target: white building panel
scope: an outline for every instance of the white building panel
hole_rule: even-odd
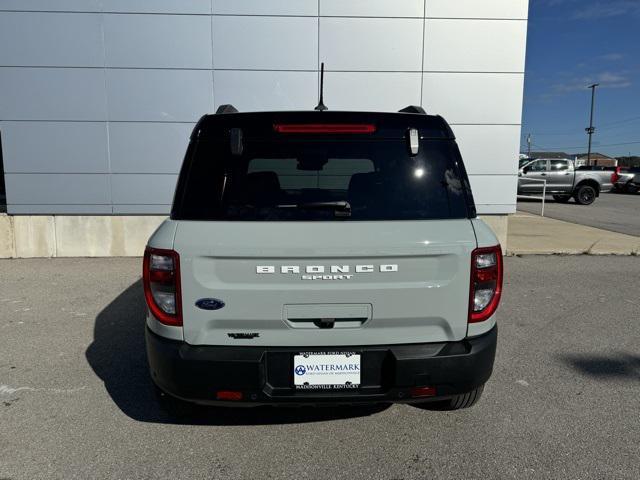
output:
[[[477,209],[479,214],[495,214],[514,213],[516,205],[517,175],[470,175],[469,178]]]
[[[68,68],[18,68],[0,67],[0,120],[106,120],[106,101],[104,91],[104,72],[100,69]]]
[[[111,199],[108,174],[5,174],[7,196],[11,199],[12,203],[25,205],[36,204],[49,204],[56,205],[60,204],[91,205],[110,205]]]
[[[519,20],[473,20],[427,19],[425,26],[425,44],[424,71],[479,72],[524,72],[527,23]]]
[[[176,183],[177,175],[147,174],[117,174],[112,176],[112,192],[114,205],[164,205],[169,206],[172,202]]]
[[[421,74],[412,72],[325,72],[324,99],[326,106],[333,110],[386,111],[396,111],[408,105],[420,105]]]
[[[210,69],[212,64],[211,29],[209,16],[185,15],[164,15],[144,14],[140,15],[106,14],[104,18],[104,36],[106,59],[106,66],[112,67],[155,68],[197,68]]]
[[[5,12],[0,17],[0,54],[0,66],[40,66],[99,67],[104,65],[104,55],[102,46],[101,19],[100,14],[79,14],[24,12]]]
[[[316,17],[318,12],[318,0],[212,0],[214,14],[235,15],[262,15],[285,16],[311,16]]]
[[[318,23],[316,18],[300,17],[229,16],[213,16],[213,28],[214,68],[219,69],[286,70],[316,70],[318,63]]]
[[[110,124],[109,131],[109,150],[111,162],[111,172],[116,173],[165,173],[178,174],[194,123],[177,123],[115,122]]]
[[[19,122],[0,122],[0,130],[2,134],[2,141],[4,172],[11,173],[109,173],[109,161],[107,141],[107,124],[103,122],[77,122],[21,121]]]
[[[522,100],[524,74],[478,73],[424,73],[423,80],[422,104],[428,112],[442,115],[450,124],[521,124]]]
[[[221,104],[232,104],[241,111],[282,110],[310,110],[317,104],[318,92],[318,74],[314,72],[255,71],[215,71],[214,76],[214,81],[216,108]]]
[[[422,63],[422,44],[423,20],[418,19],[394,18],[320,18],[320,61],[325,63],[326,70],[363,71],[420,71]]]
[[[321,16],[373,17],[415,17],[422,18],[424,10],[424,0],[403,0],[399,1],[379,0],[319,0]]]
[[[515,175],[517,171],[517,163],[513,159],[518,157],[520,146],[520,135],[521,127],[517,125],[453,125],[452,128],[469,174],[488,174]]]
[[[426,0],[426,14],[427,18],[465,18],[527,19],[528,17],[528,0]]]
[[[195,14],[205,15],[211,13],[211,0],[98,0],[101,6],[101,10],[105,12],[132,13],[156,13]]]
[[[170,70],[116,69],[106,71],[106,81],[110,120],[129,121],[158,121],[177,122],[181,121],[194,122],[203,114],[212,111],[213,103],[212,76],[210,71],[198,70]]]

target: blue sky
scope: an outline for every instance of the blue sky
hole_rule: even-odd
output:
[[[640,0],[530,0],[522,137],[521,150],[526,150],[526,134],[532,133],[532,150],[563,151],[568,153],[587,152],[587,136],[584,130],[588,125],[591,91],[585,87],[592,83],[600,83],[596,96],[594,151],[617,156],[632,154],[640,155]]]

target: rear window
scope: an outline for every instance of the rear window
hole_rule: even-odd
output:
[[[314,141],[290,139],[286,141],[247,141],[241,155],[231,155],[229,141],[201,140],[191,145],[179,179],[171,218],[189,220],[261,221],[350,220],[411,220],[465,218],[474,215],[469,185],[455,142],[448,140],[422,140],[418,156],[409,155],[406,142],[399,140],[350,140]]]

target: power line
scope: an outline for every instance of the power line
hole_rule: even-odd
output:
[[[637,117],[633,117],[613,122],[605,123],[601,125],[600,129],[604,127],[625,123],[632,122],[640,120],[640,116],[635,116]]]
[[[640,121],[640,116],[632,117],[612,122],[604,123],[598,127],[598,130],[609,130],[612,128],[618,128],[619,125]],[[531,132],[531,135],[542,136],[568,136],[577,134],[581,133],[578,126],[575,131],[551,132]],[[523,138],[527,134],[522,133]]]
[[[547,151],[556,150],[570,149],[583,148],[585,145],[571,146],[563,146],[543,147],[539,145],[533,144],[536,148]],[[640,144],[640,140],[636,140],[634,141],[617,143],[607,144],[603,144],[593,145],[596,147],[604,147],[619,146],[636,144]]]

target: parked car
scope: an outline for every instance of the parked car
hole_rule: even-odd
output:
[[[179,177],[170,218],[150,237],[144,258],[143,283],[147,305],[146,340],[150,372],[165,407],[187,402],[227,405],[359,403],[374,402],[438,402],[438,408],[459,409],[475,404],[492,372],[497,338],[496,314],[502,290],[503,266],[501,246],[490,228],[478,218],[464,165],[451,129],[443,117],[427,115],[420,107],[409,107],[397,113],[341,112],[325,111],[238,113],[229,105],[216,114],[203,116],[194,128]]]
[[[553,196],[557,202],[567,202],[573,197],[578,204],[587,205],[593,203],[600,193],[610,191],[612,187],[611,178],[611,172],[604,170],[583,170],[574,168],[574,161],[569,159],[537,159],[523,165],[519,170],[518,177],[518,195],[540,194],[544,191],[542,179],[546,181],[546,193]]]
[[[640,190],[640,167],[617,167],[616,171],[612,175],[612,181],[615,192],[636,193]]]

